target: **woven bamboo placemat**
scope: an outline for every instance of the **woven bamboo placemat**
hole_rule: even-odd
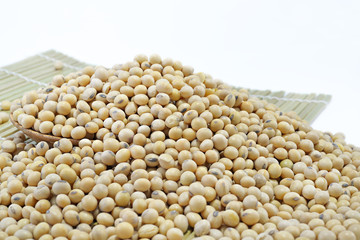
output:
[[[90,64],[87,64],[54,50],[49,50],[10,65],[0,68],[0,102],[4,100],[13,100],[21,97],[26,92],[44,86],[51,81],[53,76],[59,74],[67,74],[81,69]],[[284,91],[256,90],[249,89],[250,95],[263,99],[278,106],[283,112],[294,111],[302,118],[306,120],[310,123],[314,121],[319,114],[323,111],[331,99],[331,95],[310,93],[311,94],[288,93]],[[13,134],[18,130],[9,122],[0,125],[0,138],[4,138]],[[55,70],[54,63],[59,61],[63,63],[63,68],[60,70]]]

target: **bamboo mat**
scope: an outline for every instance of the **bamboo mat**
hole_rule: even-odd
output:
[[[50,50],[45,52],[25,59],[10,65],[0,68],[0,102],[6,100],[13,100],[21,97],[25,92],[39,88],[44,86],[51,81],[53,76],[59,74],[67,74],[81,69],[89,64],[84,63],[54,50]],[[306,120],[311,124],[324,109],[330,101],[331,97],[330,95],[310,93],[310,94],[288,93],[284,91],[256,90],[249,89],[250,95],[263,99],[278,106],[283,112],[294,111],[302,118]],[[18,130],[9,122],[0,125],[0,138],[4,138],[13,134]],[[59,61],[63,63],[63,68],[60,70],[55,70],[54,63]]]

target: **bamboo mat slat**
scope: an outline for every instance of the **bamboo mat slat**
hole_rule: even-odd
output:
[[[80,70],[84,67],[89,65],[52,49],[43,53],[38,54],[4,67],[0,68],[0,102],[6,100],[11,101],[21,97],[24,93],[45,86],[51,81],[53,76],[60,74],[66,75],[72,72]],[[286,112],[291,111],[295,111],[298,115],[306,120],[310,123],[314,121],[319,114],[323,111],[331,99],[331,95],[310,93],[311,94],[289,93],[282,91],[261,90],[253,89],[248,89],[250,95],[265,100],[278,106],[280,110]],[[18,130],[8,122],[0,125],[0,138],[4,138],[13,134]],[[63,63],[63,68],[60,70],[55,70],[54,63],[59,61]]]

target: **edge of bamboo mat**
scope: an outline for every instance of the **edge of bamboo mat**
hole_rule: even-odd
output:
[[[325,108],[326,108],[327,104],[325,104],[321,102],[318,102],[316,106],[312,107],[317,110],[315,111],[311,111],[307,113],[304,117],[304,119],[311,123],[316,119],[318,115],[320,115]],[[328,102],[330,102],[332,97],[329,95],[320,94],[318,98]],[[314,114],[317,112],[319,114]]]

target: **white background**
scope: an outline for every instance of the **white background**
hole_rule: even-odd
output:
[[[49,49],[55,49],[85,62],[108,66],[130,60],[138,53],[158,53],[164,57],[171,57],[181,61],[185,64],[194,66],[196,71],[203,71],[234,85],[257,89],[283,90],[304,93],[314,92],[331,94],[333,98],[329,106],[313,124],[314,128],[335,133],[340,131],[346,134],[348,142],[360,146],[360,110],[359,105],[360,83],[360,1],[322,1],[268,1],[202,1],[196,0],[172,1],[0,1],[0,67]]]

